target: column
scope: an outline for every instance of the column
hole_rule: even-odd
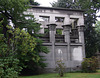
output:
[[[52,57],[51,56],[52,60],[52,62],[51,60],[52,64],[52,68],[55,68],[56,64],[55,66],[56,62],[55,55],[55,40],[56,28],[57,25],[55,24],[49,24],[47,25],[49,29],[49,37],[51,44],[52,42],[52,47],[51,51]]]
[[[68,52],[67,57],[68,57],[67,60],[70,61],[71,59],[70,46],[70,33],[71,25],[63,25],[62,28],[63,26],[64,34],[65,38],[64,38],[66,43],[67,43],[68,47],[67,50],[68,48],[67,52],[68,50],[67,54]]]
[[[82,43],[82,48],[83,54],[83,58],[85,58],[85,49],[84,36],[84,27],[86,26],[82,25],[81,26],[77,26],[79,34],[79,43]]]
[[[49,29],[49,34],[50,42],[55,42],[55,40],[56,28],[57,25],[55,24],[49,24],[47,25]]]
[[[70,43],[70,33],[71,25],[63,25],[63,27],[62,25],[65,37],[65,42]]]

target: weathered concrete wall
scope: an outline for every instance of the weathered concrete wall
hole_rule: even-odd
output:
[[[53,51],[52,46],[49,45],[48,47],[50,51],[48,54],[41,53],[41,55],[45,56],[44,59],[46,59],[45,63],[47,63],[46,72],[56,72],[54,70],[56,66],[56,61],[63,60],[61,61],[65,64],[66,68],[66,71],[75,71],[80,70],[81,66],[81,62],[83,61],[82,48],[82,44],[78,44],[73,46],[74,45],[71,45],[71,49],[69,50],[71,50],[70,55],[69,57],[68,54],[67,44],[64,45],[55,43],[54,48],[54,52],[53,54],[52,49]],[[47,46],[46,43],[45,46]],[[71,58],[70,59],[70,60],[67,59]],[[50,71],[47,71],[48,70]]]
[[[49,34],[48,40],[49,40],[48,42],[44,42],[43,45],[43,46],[47,46],[50,51],[48,54],[41,53],[39,54],[46,57],[42,57],[47,60],[43,62],[47,63],[47,67],[45,68],[45,72],[54,72],[54,70],[56,66],[56,61],[61,60],[62,60],[63,63],[65,63],[66,69],[66,71],[75,71],[80,70],[81,66],[81,61],[82,63],[84,56],[85,58],[85,54],[84,37],[84,28],[83,26],[84,24],[83,11],[79,10],[63,9],[56,8],[42,7],[31,7],[33,8],[26,10],[28,11],[24,13],[35,15],[34,16],[37,20],[37,22],[42,24],[41,27],[40,33],[44,34],[44,29],[47,28],[49,29],[49,33],[48,36]],[[64,41],[60,42],[56,42],[56,29],[58,28],[63,30]],[[75,42],[73,43],[71,42],[72,38],[71,40],[71,34],[76,34],[74,33],[70,32],[72,31],[72,26],[70,25],[74,23],[72,22],[76,22],[76,24],[74,28],[76,28],[78,33],[77,34],[78,34],[78,38],[74,37],[72,37]],[[41,21],[40,17],[42,16],[47,17],[48,17],[48,21]],[[54,20],[56,20],[56,17],[60,17],[64,19],[62,22],[58,22]],[[76,40],[78,41],[75,41]]]
[[[35,15],[33,16],[36,18],[37,22],[43,24],[41,26],[42,30],[41,28],[40,33],[44,33],[43,30],[44,32],[44,28],[49,28],[45,25],[50,24],[56,24],[57,26],[57,28],[62,28],[62,25],[66,25],[71,24],[71,20],[73,19],[77,19],[77,26],[85,25],[84,24],[84,22],[83,11],[79,10],[75,10],[65,9],[51,8],[47,7],[33,7],[33,8],[26,10],[28,11],[24,13]],[[55,17],[63,17],[64,18],[64,22],[57,22],[55,21]],[[49,21],[41,21],[40,16],[48,16],[49,17]]]

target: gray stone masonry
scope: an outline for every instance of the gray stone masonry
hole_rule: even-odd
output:
[[[56,66],[56,62],[59,60],[60,60],[64,63],[66,67],[66,71],[76,71],[81,69],[81,64],[83,60],[84,57],[85,59],[85,53],[84,36],[84,19],[83,12],[85,11],[80,10],[76,10],[61,8],[44,7],[34,6],[31,7],[33,8],[28,9],[26,13],[25,11],[25,14],[33,14],[36,19],[38,23],[41,23],[41,31],[40,29],[39,33],[44,34],[46,34],[46,36],[40,37],[44,42],[43,41],[43,46],[47,46],[50,52],[48,54],[42,53],[39,54],[46,57],[42,57],[47,60],[45,61],[43,62],[46,63],[47,63],[47,67],[41,72],[55,72],[54,70]],[[60,32],[61,34],[58,33]]]

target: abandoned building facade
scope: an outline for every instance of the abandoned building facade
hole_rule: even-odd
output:
[[[39,55],[41,55],[46,57],[42,57],[46,59],[45,63],[47,63],[47,68],[46,66],[45,71],[50,72],[54,72],[54,70],[56,66],[56,62],[60,60],[63,62],[67,69],[67,70],[72,71],[77,70],[81,67],[81,63],[85,57],[85,53],[84,38],[84,21],[83,12],[85,11],[79,10],[74,10],[70,9],[58,8],[45,7],[33,6],[32,8],[27,10],[27,13],[30,14],[34,15],[38,23],[41,23],[41,30],[38,32],[45,35],[44,36],[40,38],[43,40],[43,46],[47,46],[50,52],[47,54],[42,53]]]

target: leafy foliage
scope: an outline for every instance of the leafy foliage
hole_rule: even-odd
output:
[[[19,72],[23,69],[19,66],[19,60],[17,59],[15,59],[11,57],[4,57],[6,58],[1,58],[0,61],[0,78],[18,78],[18,76]]]
[[[1,41],[0,44],[1,44],[0,49],[3,49],[1,50],[0,51],[5,50],[5,54],[2,52],[0,53],[4,54],[4,56],[8,56],[9,54],[13,56],[13,57],[18,59],[19,61],[20,59],[19,65],[23,67],[23,71],[26,68],[30,70],[32,69],[32,70],[36,69],[40,67],[44,67],[46,65],[42,62],[45,60],[41,58],[43,57],[38,54],[41,52],[47,53],[48,51],[46,47],[42,46],[42,41],[39,39],[38,38],[39,34],[36,32],[38,32],[40,28],[40,24],[36,23],[36,20],[33,15],[29,14],[27,14],[26,10],[31,7],[27,6],[29,5],[29,1],[33,1],[32,4],[35,2],[32,0],[16,0],[18,1],[14,0],[1,0],[0,3],[0,34],[3,35],[4,42]],[[27,31],[24,31],[21,29],[26,28]],[[32,73],[34,73],[33,71]],[[36,73],[36,70],[35,71]]]
[[[6,26],[10,23],[10,21],[15,25],[13,25],[15,29],[17,25],[18,26],[20,23],[18,22],[22,20],[23,12],[27,10],[28,7],[26,6],[27,4],[27,0],[1,0],[0,3],[0,21],[3,20],[2,26],[3,24],[3,28],[2,35],[3,33],[6,38],[7,36],[7,30]],[[22,24],[21,23],[21,25],[22,25]]]
[[[56,34],[61,35],[62,35],[62,30],[61,29],[57,29],[56,32]]]
[[[33,0],[29,0],[31,6],[32,5],[38,6],[41,5]]]
[[[80,6],[77,6],[76,1],[77,0],[72,1],[74,0],[57,0],[57,2],[55,2],[51,3],[52,7],[60,7],[65,8],[76,9],[80,9]]]
[[[3,24],[2,22],[3,28],[3,32],[2,32],[6,38],[7,34],[5,33],[7,33],[7,29],[6,26],[10,24],[11,21],[12,23],[14,28],[19,27],[20,29],[25,28],[27,28],[29,33],[32,32],[32,28],[33,29],[35,33],[40,29],[39,25],[40,27],[40,24],[37,24],[35,19],[33,15],[32,17],[32,15],[23,13],[23,12],[27,11],[28,7],[29,9],[28,2],[29,4],[28,0],[16,0],[18,1],[14,0],[4,0],[6,1],[2,0],[1,0],[0,5],[0,21],[3,20]],[[27,18],[29,19],[26,19]]]
[[[36,39],[29,34],[30,33],[23,31],[25,30],[19,30],[21,29],[17,28],[16,29],[15,28],[13,32],[12,30],[13,34],[14,37],[12,37],[11,42],[13,45],[13,49],[12,49],[14,53],[15,51],[16,55],[15,57],[17,57],[20,61],[20,65],[23,67],[28,65],[25,65],[25,63],[30,61],[31,60],[35,62],[38,62],[39,58],[38,54],[37,56],[34,50],[34,49],[36,45],[35,39],[36,41]]]
[[[97,21],[95,25],[95,29],[98,34],[100,33],[100,21]]]
[[[95,25],[95,29],[97,33],[97,41],[98,39],[97,46],[98,52],[100,52],[100,21],[97,21]]]
[[[65,67],[63,62],[62,64],[62,60],[60,60],[56,62],[57,64],[55,71],[57,71],[60,77],[63,77],[65,72]]]
[[[90,0],[82,1],[84,0],[79,0],[78,4],[82,5],[81,6],[81,9],[85,10],[84,17],[85,15],[85,43],[86,53],[86,57],[90,57],[94,56],[98,49],[98,45],[97,42],[98,44],[98,39],[97,32],[96,32],[94,27],[93,26],[96,22],[96,18],[99,17],[95,14],[99,11],[100,7],[100,0]]]
[[[0,78],[16,78],[14,77],[18,78],[18,76],[19,72],[23,69],[21,68],[23,67],[19,66],[19,59],[18,59],[14,57],[15,53],[10,49],[10,45],[9,47],[6,42],[7,42],[6,39],[6,37],[5,39],[3,34],[0,34],[0,46],[1,44],[0,49]],[[12,57],[12,55],[13,55],[13,56]]]
[[[96,72],[96,70],[98,66],[97,62],[98,62],[97,58],[93,56],[94,57],[89,58],[85,58],[83,62],[82,63],[82,71],[87,73]]]

